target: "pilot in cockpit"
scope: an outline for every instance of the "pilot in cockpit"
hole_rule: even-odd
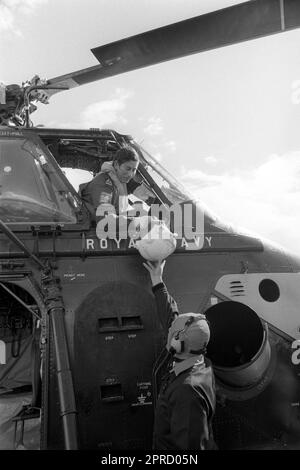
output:
[[[136,174],[139,163],[139,156],[133,148],[125,147],[118,150],[112,162],[104,162],[101,168],[101,172],[97,174],[93,180],[88,183],[80,185],[80,194],[92,216],[92,220],[97,221],[101,219],[108,212],[110,217],[121,218],[127,219],[131,214],[134,215],[137,203],[143,204],[143,211],[147,211],[150,207],[146,204],[155,196],[143,183],[141,176]]]

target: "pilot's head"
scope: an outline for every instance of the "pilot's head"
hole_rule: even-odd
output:
[[[128,147],[122,148],[117,151],[113,161],[113,165],[119,181],[123,183],[127,183],[134,177],[138,167],[139,163],[139,157],[136,151],[133,148]]]
[[[167,348],[174,356],[176,358],[183,360],[203,354],[205,354],[207,345],[210,339],[210,330],[205,315],[198,313],[184,313],[175,318],[175,319],[172,323],[168,333]]]

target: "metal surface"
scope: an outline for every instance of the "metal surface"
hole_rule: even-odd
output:
[[[35,262],[39,267],[43,269],[44,268],[44,264],[32,253],[30,251],[25,245],[12,231],[5,223],[0,220],[0,228],[2,232],[6,234],[10,240],[14,242],[23,252],[25,254]]]
[[[72,374],[70,365],[67,338],[64,319],[64,307],[57,283],[58,279],[54,277],[51,271],[47,270],[44,274],[42,283],[45,293],[45,301],[47,308],[47,312],[49,316],[51,328],[53,333],[53,339],[55,360],[56,374],[59,402],[60,414],[62,422],[64,437],[64,448],[67,450],[74,450],[78,449],[77,425],[76,413],[77,414]]]

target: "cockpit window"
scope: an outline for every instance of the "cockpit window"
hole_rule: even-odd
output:
[[[6,223],[28,223],[32,224],[67,223],[76,223],[76,212],[78,208],[78,203],[65,184],[58,171],[53,165],[47,154],[34,142],[29,140],[21,139],[0,139],[0,219]]]
[[[142,155],[142,161],[148,173],[166,197],[172,206],[192,201],[195,206],[210,219],[211,222],[217,226],[220,222],[216,214],[213,214],[211,210],[201,201],[190,193],[179,181],[175,178],[153,157],[144,149],[135,142],[135,147],[137,147]]]
[[[172,204],[188,201],[195,199],[186,189],[182,184],[178,181],[164,168],[160,164],[160,163],[145,150],[142,147],[138,146],[144,157],[144,163],[148,173],[159,187],[163,193]]]

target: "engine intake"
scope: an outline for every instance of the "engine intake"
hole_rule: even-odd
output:
[[[216,378],[226,386],[233,387],[239,389],[249,388],[256,385],[261,381],[269,367],[271,356],[271,349],[268,337],[268,329],[266,324],[264,325],[256,313],[250,307],[238,302],[226,301],[217,304],[209,308],[205,313],[210,324],[211,334],[211,338],[208,347],[208,356],[211,360],[214,367]]]

